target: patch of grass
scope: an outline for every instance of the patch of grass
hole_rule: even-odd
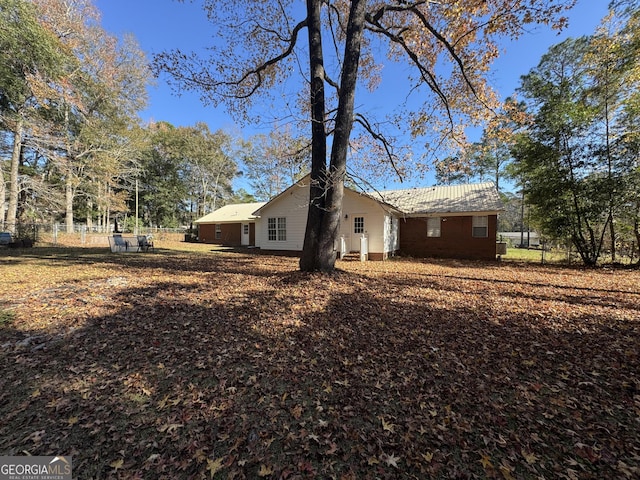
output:
[[[520,262],[543,263],[543,253],[544,255],[544,263],[563,263],[567,261],[566,252],[562,252],[557,250],[545,251],[535,249],[517,248],[511,247],[507,249],[507,254],[502,257],[503,260]]]
[[[1,310],[0,311],[0,328],[6,327],[10,325],[14,322],[15,318],[15,313],[11,311]]]

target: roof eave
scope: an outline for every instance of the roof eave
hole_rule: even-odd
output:
[[[416,212],[404,213],[403,216],[407,218],[441,217],[468,216],[479,216],[498,215],[502,210],[488,210],[484,211],[461,211],[457,212],[453,211],[431,212]]]
[[[252,216],[252,217],[240,219],[231,219],[209,220],[199,221],[197,220],[193,222],[200,225],[207,224],[228,224],[243,223],[252,222],[258,219],[260,217]]]

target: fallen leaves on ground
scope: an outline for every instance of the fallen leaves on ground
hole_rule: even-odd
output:
[[[449,261],[338,262],[339,271],[331,275],[298,273],[296,259],[263,255],[162,250],[152,255],[116,255],[81,249],[43,253],[35,248],[27,254],[10,252],[1,256],[0,312],[12,312],[0,327],[0,455],[72,455],[77,478],[363,479],[386,478],[637,478],[640,474],[640,271]]]

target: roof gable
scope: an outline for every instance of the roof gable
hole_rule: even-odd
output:
[[[270,208],[275,203],[276,203],[283,197],[294,189],[309,188],[310,180],[311,176],[308,174],[282,192],[271,199],[253,212],[253,215],[257,216],[261,216],[264,209],[263,207]],[[367,199],[384,208],[387,210],[395,211],[397,210],[395,206],[386,202],[386,201],[378,196],[363,192],[359,192],[346,186],[344,188],[345,195],[353,195]]]
[[[272,198],[267,202],[256,208],[252,213],[255,217],[260,217],[262,214],[263,207],[270,207],[277,202],[288,193],[295,189],[301,188],[305,188],[309,184],[310,178],[310,174],[308,174],[287,188],[283,191]]]
[[[266,203],[262,202],[254,202],[256,203],[234,204],[226,205],[202,217],[195,221],[196,224],[229,223],[247,222],[255,220],[257,218],[252,214]]]

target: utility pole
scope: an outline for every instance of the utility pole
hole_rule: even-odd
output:
[[[138,180],[136,177],[135,184],[135,229],[134,234],[137,235],[139,234],[138,224],[139,206],[138,184]]]

